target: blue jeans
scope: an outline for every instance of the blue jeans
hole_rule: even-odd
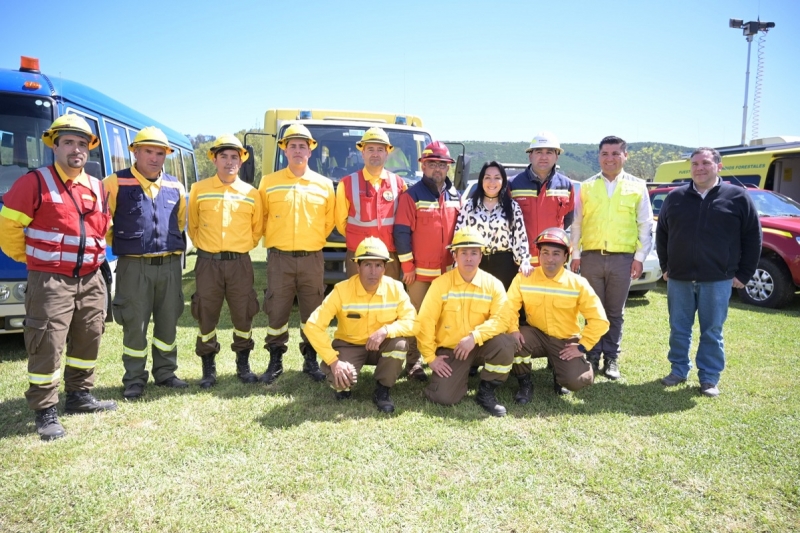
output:
[[[689,354],[692,338],[692,330],[696,313],[699,320],[700,336],[696,359],[700,383],[717,384],[725,363],[723,336],[723,325],[727,317],[729,300],[732,293],[732,280],[709,282],[682,281],[669,279],[667,292],[670,328],[669,349],[668,359],[671,364],[671,373],[682,378],[686,378],[692,366]]]

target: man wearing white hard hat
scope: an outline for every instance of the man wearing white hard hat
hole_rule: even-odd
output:
[[[567,229],[572,222],[574,202],[574,192],[571,180],[556,169],[558,158],[563,152],[558,139],[550,132],[539,132],[532,140],[527,152],[530,164],[526,169],[511,180],[509,184],[512,198],[518,203],[521,209],[529,243],[531,263],[534,267],[538,266],[538,248],[533,237],[538,235],[545,229],[553,227]]]
[[[352,260],[356,247],[367,237],[377,237],[387,246],[393,261],[387,265],[386,275],[401,281],[401,272],[394,242],[393,233],[394,222],[398,208],[398,196],[408,188],[401,177],[385,169],[387,159],[394,148],[384,130],[377,127],[367,129],[356,146],[363,156],[364,166],[362,170],[344,177],[339,183],[336,195],[335,222],[337,230],[346,238],[346,272],[348,277],[354,276],[358,270]]]
[[[124,386],[123,397],[130,401],[140,398],[148,381],[146,366],[148,353],[152,353],[152,375],[156,385],[173,388],[187,388],[188,384],[176,376],[177,362],[177,323],[184,310],[184,296],[182,290],[182,255],[186,245],[184,236],[186,209],[185,189],[177,178],[162,171],[167,155],[173,152],[164,133],[158,128],[151,126],[140,130],[129,147],[136,159],[133,165],[105,178],[104,183],[109,196],[108,204],[112,217],[112,227],[106,238],[118,258],[115,295],[113,302],[114,318],[123,328],[122,360],[125,371],[122,381]],[[148,347],[147,330],[152,315],[154,325],[152,345]]]

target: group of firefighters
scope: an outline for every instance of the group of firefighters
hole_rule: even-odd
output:
[[[357,144],[365,167],[341,180],[335,192],[331,181],[310,169],[307,162],[318,143],[301,123],[288,126],[279,142],[289,166],[262,178],[257,189],[239,179],[238,170],[249,155],[235,135],[217,137],[207,154],[217,173],[192,185],[187,202],[182,183],[162,169],[171,149],[165,135],[155,127],[142,128],[130,145],[136,163],[100,181],[83,172],[91,149],[100,142],[83,119],[70,114],[57,118],[42,139],[54,151],[55,163],[23,175],[5,195],[0,220],[0,247],[10,258],[26,263],[29,271],[24,336],[28,357],[28,400],[40,438],[48,441],[66,435],[56,413],[63,351],[67,414],[116,410],[116,402],[97,400],[91,393],[106,311],[105,250],[107,242],[118,257],[113,315],[123,329],[124,399],[140,399],[149,380],[146,360],[151,353],[151,373],[156,386],[184,388],[189,384],[177,376],[176,326],[184,308],[181,268],[186,232],[198,250],[190,310],[199,327],[195,351],[202,361],[201,389],[215,386],[219,319],[224,299],[230,311],[237,376],[244,383],[274,383],[283,372],[292,303],[298,298],[303,371],[315,381],[327,380],[339,400],[348,399],[363,365],[376,365],[373,401],[381,412],[395,411],[389,391],[401,375],[427,383],[424,393],[431,402],[452,406],[466,395],[471,368],[481,367],[476,402],[494,417],[506,412],[494,392],[512,373],[519,383],[514,402],[528,404],[532,399],[531,359],[544,356],[553,372],[555,393],[564,395],[592,384],[596,375],[619,379],[618,357],[625,297],[651,246],[652,215],[644,182],[623,172],[627,145],[615,136],[600,142],[601,173],[583,183],[578,203],[571,181],[556,170],[561,147],[552,133],[537,134],[527,151],[531,165],[509,184],[511,198],[521,206],[534,272],[517,274],[509,288],[479,267],[487,239],[474,226],[453,230],[463,201],[446,174],[453,161],[445,144],[434,140],[419,157],[423,178],[411,187],[384,167],[393,147],[384,129],[370,127]],[[268,252],[267,287],[261,302],[269,320],[265,342],[270,362],[262,375],[252,372],[249,359],[254,348],[252,321],[260,309],[249,252],[263,239]],[[348,278],[325,296],[322,248],[334,226],[346,238]],[[337,324],[333,341],[326,330],[335,317]],[[572,224],[571,240],[564,228]]]

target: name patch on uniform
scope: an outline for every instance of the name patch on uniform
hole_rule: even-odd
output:
[[[392,201],[394,198],[392,191],[388,190],[386,191],[384,191],[382,197],[387,201]]]

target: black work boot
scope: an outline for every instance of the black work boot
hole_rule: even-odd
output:
[[[386,413],[391,413],[395,411],[395,406],[390,396],[390,388],[385,386],[378,382],[373,397],[373,401],[376,405],[379,411]]]
[[[57,406],[55,405],[48,408],[36,411],[35,422],[37,432],[42,440],[49,441],[64,437],[66,433],[63,427],[58,420],[57,413]]]
[[[325,374],[320,370],[317,359],[317,353],[311,345],[306,345],[303,351],[304,359],[303,372],[308,374],[315,382],[322,382],[325,378]]]
[[[520,387],[514,397],[515,403],[524,405],[530,403],[533,391],[533,386],[530,374],[525,374],[521,375],[517,375],[517,379]]]
[[[554,392],[558,395],[562,396],[569,395],[570,391],[567,389],[561,386],[558,382],[555,374],[553,374],[553,386]]]
[[[113,411],[117,409],[117,404],[113,401],[100,401],[93,397],[91,393],[87,391],[72,391],[67,393],[65,405],[65,414],[92,413],[106,411]]]
[[[266,384],[272,384],[283,372],[282,358],[287,349],[285,346],[269,346],[268,348],[270,355],[269,363],[265,372],[260,376],[259,381]]]
[[[237,376],[242,383],[249,384],[258,383],[258,378],[251,370],[249,363],[250,350],[242,350],[236,353],[236,358]]]
[[[590,364],[592,367],[593,373],[595,377],[601,375],[600,368],[600,364],[599,359],[591,359],[587,358],[587,360]]]
[[[216,373],[215,354],[211,354],[207,355],[201,356],[203,374],[199,384],[200,388],[205,389],[213,387],[216,383]]]
[[[506,415],[506,408],[496,402],[495,389],[502,383],[498,381],[490,381],[482,380],[479,385],[478,392],[475,399],[478,404],[493,416],[501,417]]]

